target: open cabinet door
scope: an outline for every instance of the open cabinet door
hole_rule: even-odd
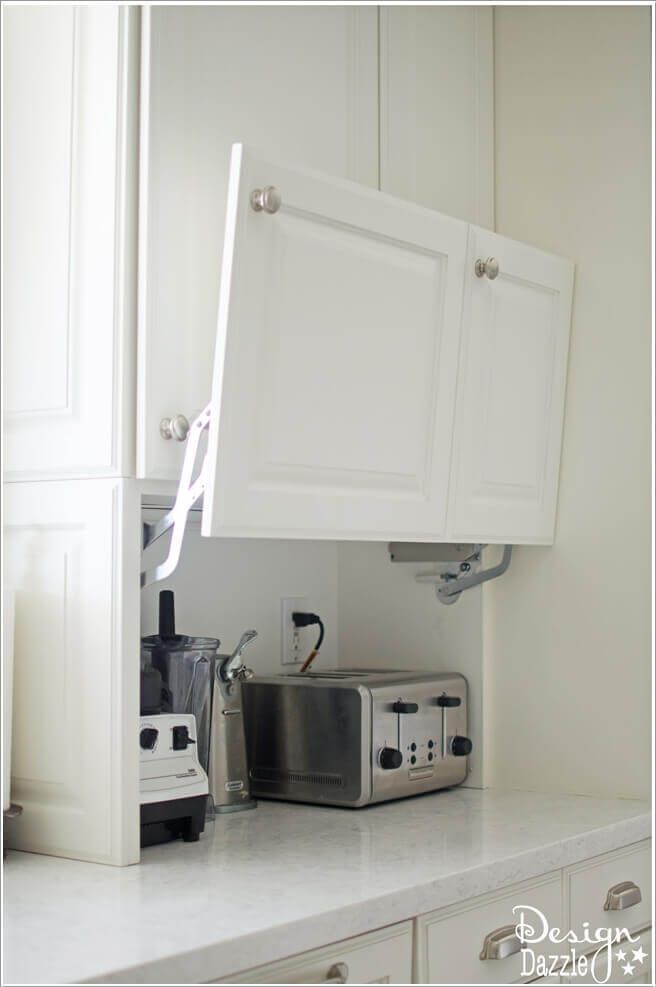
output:
[[[467,224],[343,180],[273,164],[234,144],[232,153],[221,280],[202,531],[207,536],[248,534],[279,537],[440,539],[445,529]],[[274,187],[265,208],[253,208],[253,192]]]

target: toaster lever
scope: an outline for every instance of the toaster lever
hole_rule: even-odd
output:
[[[407,702],[399,699],[398,701],[394,702],[392,708],[394,713],[401,714],[413,714],[418,712],[418,704],[414,702]]]
[[[461,705],[461,698],[456,696],[450,696],[443,694],[436,699],[436,703],[438,707],[457,707]]]

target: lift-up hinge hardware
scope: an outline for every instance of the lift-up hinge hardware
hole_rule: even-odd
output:
[[[190,426],[183,464],[174,505],[165,515],[156,522],[143,524],[143,542],[142,546],[144,551],[170,529],[172,529],[168,555],[162,563],[141,573],[141,588],[145,587],[168,577],[175,569],[179,561],[184,534],[189,512],[205,491],[205,459],[198,474],[194,479],[194,471],[201,435],[209,427],[211,404],[208,404]]]
[[[437,598],[446,605],[456,602],[462,592],[502,575],[509,568],[512,552],[512,545],[504,545],[502,559],[498,564],[487,569],[480,570],[482,544],[397,543],[390,543],[388,547],[391,562],[435,562],[435,571],[416,574],[416,582],[435,584]]]

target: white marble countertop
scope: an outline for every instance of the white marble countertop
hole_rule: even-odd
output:
[[[143,850],[141,866],[116,868],[11,851],[4,865],[4,980],[6,984],[80,982],[167,983],[205,981],[381,927],[642,840],[651,834],[651,818],[648,803],[461,788],[358,810],[350,810],[261,802],[257,810],[217,818],[198,844],[170,844]]]

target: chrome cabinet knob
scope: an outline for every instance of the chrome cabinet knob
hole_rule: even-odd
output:
[[[490,280],[496,279],[499,273],[499,264],[495,257],[489,257],[485,260],[477,259],[475,263],[475,275],[480,278],[485,276]]]
[[[522,948],[522,943],[516,933],[516,927],[513,925],[507,925],[499,928],[487,934],[484,939],[482,948],[478,958],[481,960],[500,960],[519,952]]]
[[[167,440],[174,439],[181,442],[185,441],[190,429],[190,424],[187,418],[183,414],[179,414],[172,417],[160,419],[160,433],[162,437]]]
[[[623,910],[641,902],[642,898],[640,887],[631,881],[625,881],[617,884],[609,888],[604,906],[604,911],[619,910]]]
[[[252,191],[250,195],[250,203],[253,210],[257,212],[263,211],[272,214],[277,212],[281,205],[282,200],[280,191],[274,186],[267,186],[263,188],[257,188]]]

